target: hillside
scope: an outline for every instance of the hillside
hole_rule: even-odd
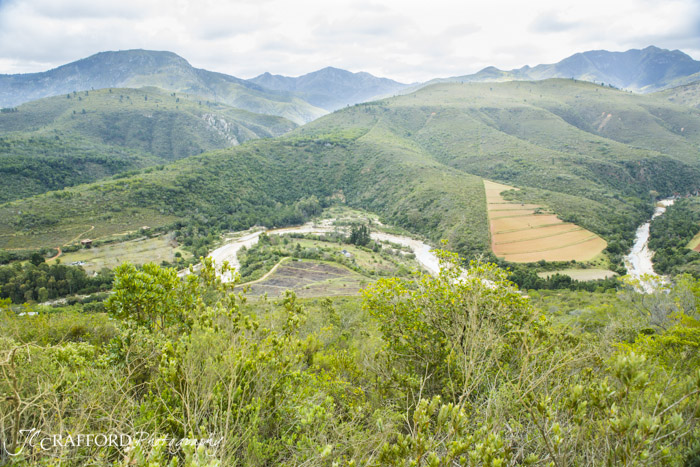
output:
[[[262,74],[248,81],[269,89],[294,93],[313,105],[329,111],[333,111],[346,106],[391,95],[409,86],[386,78],[379,78],[365,72],[355,73],[332,67],[327,67],[317,71],[297,77],[289,77],[267,73]]]
[[[671,102],[700,109],[700,80],[687,84],[662,91],[658,93],[659,96],[666,99]]]
[[[566,222],[574,223],[604,238],[612,255],[622,253],[640,221],[648,215],[654,196],[696,190],[700,184],[700,165],[695,152],[700,139],[700,112],[671,104],[655,96],[635,95],[587,83],[564,80],[549,80],[535,83],[471,84],[444,84],[431,86],[412,94],[343,109],[273,140],[252,141],[239,147],[183,159],[160,170],[111,181],[77,187],[0,206],[0,248],[18,248],[24,245],[45,245],[71,236],[70,229],[95,225],[95,238],[134,228],[131,224],[164,225],[178,220],[217,229],[242,229],[255,224],[271,226],[299,222],[298,201],[314,196],[321,204],[339,201],[380,214],[391,222],[436,241],[446,238],[452,248],[470,257],[490,250],[483,177],[521,189],[505,194],[512,199],[547,207]]]
[[[207,151],[233,146],[252,139],[278,136],[296,127],[294,123],[280,117],[255,114],[230,107],[223,104],[189,100],[186,96],[164,93],[155,88],[145,88],[140,90],[111,88],[97,91],[87,91],[33,101],[8,112],[0,113],[0,176],[7,180],[0,191],[0,201],[11,200],[94,180],[126,171],[164,163]]]
[[[612,52],[604,50],[595,50],[575,54],[553,64],[541,64],[534,67],[525,66],[521,68],[507,71],[492,67],[488,67],[474,74],[429,81],[427,84],[442,82],[495,82],[517,80],[541,80],[555,78],[574,79],[606,84],[622,89],[645,93],[680,85],[700,79],[700,61],[693,60],[690,56],[678,50],[671,51],[651,46],[641,50],[633,49],[623,52]]]
[[[171,52],[140,50],[128,50],[113,52],[103,52],[45,72],[13,75],[0,75],[0,107],[10,108],[26,102],[49,96],[64,95],[71,92],[108,88],[135,88],[154,86],[173,92],[191,94],[201,99],[219,102],[254,113],[281,116],[300,124],[323,115],[324,111],[290,94],[268,90],[250,82],[225,74],[194,68],[183,58]]]

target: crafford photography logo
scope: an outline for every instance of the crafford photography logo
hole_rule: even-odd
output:
[[[133,434],[120,433],[54,434],[43,433],[40,429],[33,428],[19,430],[17,440],[13,442],[14,446],[3,440],[3,456],[18,456],[24,453],[61,451],[66,449],[86,447],[99,448],[106,448],[110,447],[125,450],[137,445],[152,447],[158,444],[164,445],[171,454],[175,454],[186,446],[191,445],[197,448],[202,446],[208,449],[215,449],[223,442],[223,437],[195,438],[176,438],[142,432],[137,432]]]

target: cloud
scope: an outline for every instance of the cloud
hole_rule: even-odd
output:
[[[238,0],[232,3],[215,0],[122,0],[113,3],[88,0],[0,0],[0,73],[40,71],[102,51],[137,48],[174,51],[198,67],[250,78],[266,71],[295,76],[329,66],[369,72],[407,82],[472,73],[490,64],[503,69],[555,62],[574,53],[592,49],[624,50],[654,45],[682,50],[699,59],[700,55],[700,9],[697,0],[625,0],[617,3],[606,0],[541,0],[535,3],[498,0],[483,2],[456,0],[335,0],[331,2],[316,0]]]
[[[542,14],[536,17],[534,21],[531,23],[530,30],[536,33],[558,33],[567,31],[581,27],[581,24],[576,22],[561,20],[558,14],[549,12],[549,13]]]

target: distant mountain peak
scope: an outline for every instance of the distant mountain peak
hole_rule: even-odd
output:
[[[207,100],[216,101],[251,112],[285,117],[299,124],[305,123],[327,112],[291,95],[263,88],[251,82],[228,75],[195,68],[185,59],[173,52],[138,49],[116,51],[104,51],[41,73],[13,75],[0,75],[0,107],[13,107],[22,103],[46,97],[86,90],[109,88],[139,88],[154,86],[168,91],[189,94]]]
[[[570,78],[608,84],[624,89],[640,92],[650,92],[684,84],[698,79],[697,75],[700,71],[700,63],[680,50],[668,50],[651,45],[641,49],[632,49],[622,52],[613,52],[605,50],[593,50],[576,53],[554,64],[541,64],[534,67],[525,66],[508,71],[489,66],[474,74],[444,79],[435,80],[431,82],[459,81],[464,82],[480,82],[497,80],[539,80],[551,78]]]
[[[279,91],[295,93],[315,106],[331,111],[350,105],[393,94],[407,87],[407,85],[385,78],[376,77],[366,72],[353,72],[332,66],[328,66],[297,77],[289,77],[264,73],[248,81],[265,88]]]

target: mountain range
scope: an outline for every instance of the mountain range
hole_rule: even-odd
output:
[[[623,52],[612,52],[604,50],[597,50],[578,53],[553,64],[541,64],[533,67],[527,66],[517,69],[506,71],[493,67],[488,67],[474,74],[433,80],[425,84],[432,84],[438,82],[494,82],[518,80],[534,81],[552,78],[569,78],[611,85],[618,88],[643,93],[656,91],[700,80],[700,61],[696,61],[686,54],[678,50],[671,51],[650,46],[642,50],[634,49]]]
[[[409,86],[386,78],[378,78],[366,72],[355,73],[332,67],[325,68],[296,78],[266,73],[249,80],[265,88],[280,91],[292,92],[314,105],[330,111],[334,111],[344,106],[389,96]]]
[[[59,95],[79,91],[117,87],[122,88],[135,88],[150,86],[193,96],[198,99],[219,102],[241,109],[256,113],[281,116],[300,124],[328,113],[291,94],[265,89],[251,82],[228,75],[195,68],[181,57],[171,52],[139,50],[102,52],[45,72],[14,75],[0,75],[0,107],[13,107],[22,103],[44,97]]]
[[[264,73],[249,80],[193,67],[183,58],[171,52],[136,50],[102,52],[45,72],[0,76],[0,107],[13,107],[35,99],[80,91],[113,87],[132,88],[151,86],[187,95],[194,99],[219,102],[254,113],[281,116],[301,125],[342,107],[396,94],[411,92],[422,87],[440,82],[499,82],[517,80],[533,81],[552,78],[569,78],[606,84],[622,89],[645,93],[682,85],[700,80],[700,63],[681,51],[671,51],[651,46],[641,50],[635,49],[622,52],[600,50],[577,53],[554,64],[544,64],[505,71],[494,67],[488,67],[474,74],[430,80],[424,83],[406,84],[362,72],[356,73],[329,67],[297,77],[293,77]]]

